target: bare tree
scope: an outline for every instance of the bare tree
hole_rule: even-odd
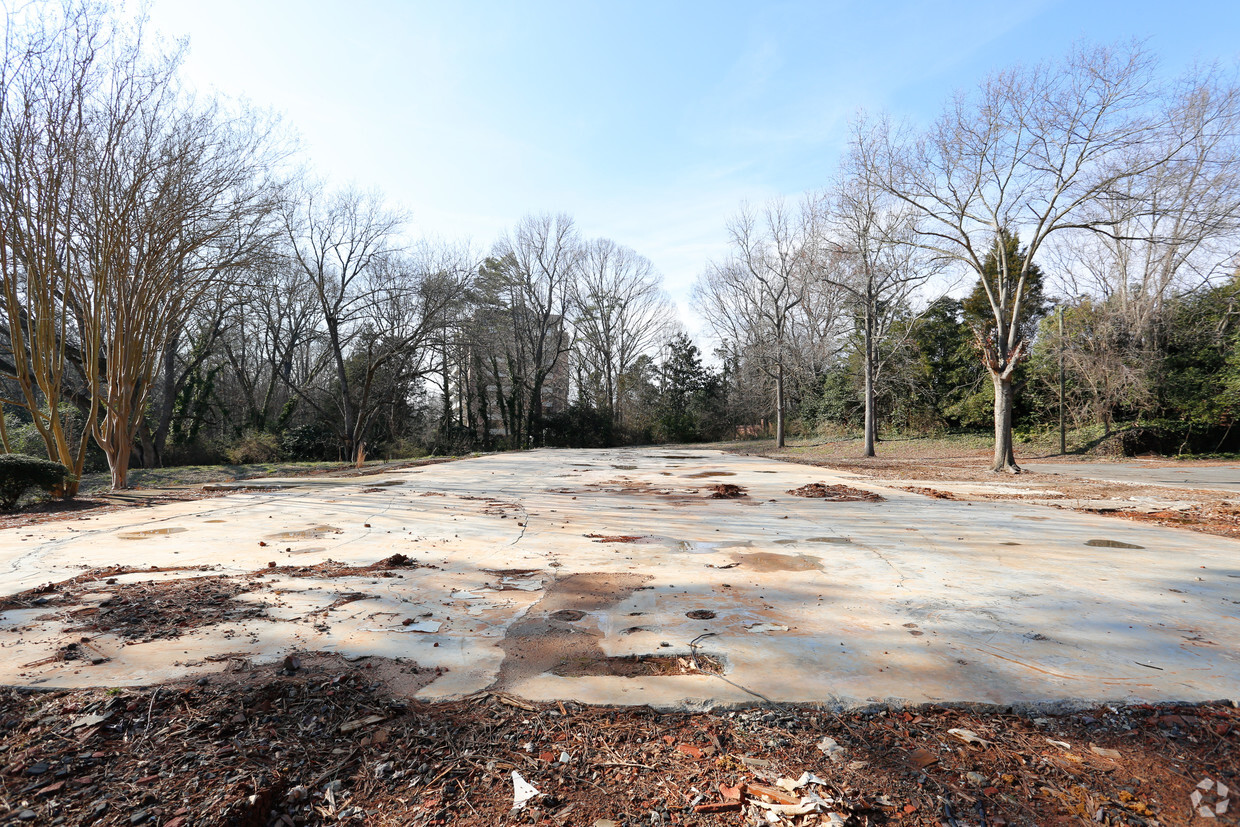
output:
[[[524,447],[541,437],[546,395],[561,390],[565,366],[563,359],[572,342],[568,321],[573,286],[580,273],[582,246],[571,218],[565,215],[544,215],[524,217],[512,232],[498,243],[488,264],[483,267],[479,285],[485,301],[482,313],[488,344],[484,358],[506,432],[514,447]]]
[[[992,469],[1019,473],[1012,440],[1013,372],[1029,351],[1021,322],[1030,268],[1050,236],[1069,230],[1100,230],[1115,225],[1117,218],[1098,216],[1092,205],[1154,167],[1157,160],[1140,151],[1157,131],[1150,111],[1155,92],[1150,58],[1136,47],[1126,51],[1095,48],[1075,50],[1060,64],[1013,69],[990,76],[973,99],[958,95],[927,133],[911,138],[887,124],[879,124],[882,146],[872,162],[872,176],[888,193],[904,202],[917,216],[919,244],[945,260],[959,264],[980,276],[994,321],[977,336],[982,359],[994,385],[995,448]],[[1010,262],[999,240],[1004,232],[1019,232],[1029,245],[1021,262]],[[998,278],[984,278],[986,255],[998,250]]]
[[[1091,205],[1099,231],[1067,234],[1055,248],[1056,260],[1067,294],[1089,296],[1111,304],[1146,355],[1156,350],[1155,329],[1168,298],[1177,292],[1194,290],[1234,271],[1237,264],[1237,239],[1240,234],[1240,85],[1213,66],[1202,71],[1195,69],[1175,84],[1164,104],[1166,110],[1159,129],[1139,153],[1148,168],[1143,174],[1129,178]]]
[[[875,457],[876,425],[875,396],[878,383],[890,355],[901,348],[913,329],[906,316],[920,290],[938,269],[918,246],[913,212],[905,204],[891,196],[874,177],[877,150],[876,138],[864,120],[855,125],[849,149],[835,185],[821,202],[820,256],[827,258],[819,268],[827,282],[845,292],[858,315],[861,338],[864,393],[864,457]],[[899,341],[888,341],[894,335]]]
[[[388,207],[378,193],[349,190],[328,196],[310,189],[286,215],[286,227],[292,255],[318,305],[317,321],[322,347],[317,363],[307,372],[307,384],[293,387],[299,396],[335,425],[349,461],[364,459],[364,440],[387,395],[406,392],[412,383],[431,370],[431,348],[439,316],[460,289],[458,272],[426,271],[400,247],[399,233],[404,215]]]
[[[744,206],[728,227],[732,250],[727,260],[709,263],[694,289],[694,303],[725,347],[735,347],[744,355],[755,359],[773,383],[777,446],[785,445],[786,391],[792,368],[805,352],[817,347],[830,330],[805,328],[801,312],[814,292],[826,289],[826,283],[817,277],[814,266],[817,261],[812,236],[814,224],[811,207],[792,208],[782,201],[774,201],[758,212]]]
[[[661,277],[649,260],[628,248],[606,239],[597,239],[585,245],[579,277],[574,281],[573,304],[573,323],[578,335],[578,353],[587,370],[598,378],[604,409],[614,426],[624,427],[627,395],[626,380],[638,358],[667,338],[670,304],[660,285]]]

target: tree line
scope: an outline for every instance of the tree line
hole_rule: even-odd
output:
[[[1224,442],[1229,435],[1235,396],[1236,331],[1234,311],[1240,231],[1240,93],[1233,72],[1198,66],[1170,82],[1163,79],[1152,56],[1136,45],[1122,48],[1080,46],[1060,61],[997,71],[971,92],[955,95],[931,124],[920,128],[885,115],[857,118],[835,180],[796,203],[774,202],[759,210],[744,206],[730,224],[731,252],[703,272],[694,297],[726,352],[764,388],[776,420],[775,439],[783,445],[785,416],[792,409],[802,422],[861,419],[865,455],[873,456],[879,419],[914,429],[979,426],[988,407],[994,430],[994,470],[1017,472],[1013,422],[1033,428],[1050,420],[1047,386],[1063,358],[1065,408],[1076,422],[1166,418],[1192,422]]]
[[[584,237],[567,214],[528,214],[483,251],[466,244],[409,240],[410,218],[377,191],[335,187],[307,172],[279,118],[234,102],[190,93],[179,80],[183,47],[148,43],[142,25],[89,2],[26,6],[8,15],[0,96],[0,448],[59,461],[75,475],[106,467],[114,487],[126,487],[130,466],[319,459],[349,462],[415,453],[721,439],[771,433],[781,446],[789,433],[830,424],[859,427],[871,456],[881,429],[995,428],[995,469],[1016,471],[1012,428],[1042,426],[1054,417],[1061,361],[1066,405],[1074,421],[1164,417],[1226,439],[1240,370],[1233,310],[1240,196],[1236,147],[1239,96],[1232,78],[1217,68],[1198,68],[1168,84],[1142,49],[1081,48],[1060,62],[998,72],[921,129],[884,116],[857,119],[836,178],[800,199],[741,207],[727,226],[728,254],[703,269],[692,298],[716,343],[706,355],[682,328],[652,261],[614,240]]]

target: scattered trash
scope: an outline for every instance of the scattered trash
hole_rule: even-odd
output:
[[[542,794],[533,786],[526,781],[516,770],[512,770],[512,779],[514,787],[514,800],[513,809],[514,811],[522,809],[530,800]]]

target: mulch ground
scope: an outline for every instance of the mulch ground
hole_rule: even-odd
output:
[[[346,662],[298,659],[156,688],[44,692],[8,690],[0,698],[0,810],[5,823],[200,825],[582,825],[600,827],[651,825],[1042,825],[1073,824],[1176,825],[1193,821],[1192,792],[1208,778],[1212,782],[1196,806],[1223,806],[1217,783],[1237,787],[1240,710],[1225,702],[1189,707],[1125,706],[1046,716],[940,707],[842,712],[819,706],[767,707],[708,713],[662,713],[646,708],[603,708],[566,704],[533,704],[498,693],[438,705],[415,702],[388,693],[379,660]],[[514,813],[514,771],[540,793]]]

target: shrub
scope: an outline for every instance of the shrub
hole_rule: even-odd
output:
[[[19,454],[0,454],[0,510],[11,511],[26,493],[33,488],[42,488],[46,493],[63,486],[69,472],[64,465],[45,459]]]
[[[225,453],[230,463],[238,465],[277,462],[281,457],[281,448],[278,436],[270,433],[250,430],[246,432],[226,449]]]
[[[305,424],[286,429],[280,441],[282,452],[289,458],[295,460],[324,460],[336,456],[338,441],[331,432],[316,424]]]

